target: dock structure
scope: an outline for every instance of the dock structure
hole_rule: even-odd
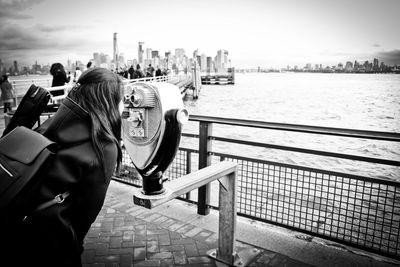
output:
[[[235,75],[234,68],[229,68],[227,72],[225,73],[206,73],[201,75],[201,82],[202,84],[211,85],[220,85],[231,84],[235,84]]]

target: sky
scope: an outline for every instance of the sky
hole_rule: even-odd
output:
[[[183,48],[190,57],[197,48],[200,54],[215,57],[219,49],[228,50],[232,66],[239,68],[261,67],[265,68],[312,64],[335,65],[349,61],[371,61],[375,57],[389,65],[400,64],[400,0],[197,0],[49,0],[0,0],[0,58],[3,63],[9,64],[16,59],[19,65],[32,65],[36,60],[39,64],[66,63],[69,58],[72,62],[79,60],[85,63],[92,58],[94,52],[104,53],[111,56],[113,48],[113,33],[117,33],[119,51],[128,59],[137,58],[138,42],[144,42],[144,47],[159,51],[162,55],[169,50],[174,53],[175,48]]]

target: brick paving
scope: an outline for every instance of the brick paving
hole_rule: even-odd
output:
[[[118,266],[122,267],[131,266],[217,266],[214,260],[207,255],[207,251],[218,247],[218,234],[187,223],[170,218],[139,206],[134,205],[132,199],[132,192],[128,190],[122,190],[120,186],[115,186],[117,182],[112,180],[105,202],[101,211],[86,237],[85,242],[85,250],[82,256],[83,266]],[[256,267],[261,266],[312,266],[292,259],[281,254],[259,248],[260,252],[248,266]],[[253,247],[237,241],[236,247]]]

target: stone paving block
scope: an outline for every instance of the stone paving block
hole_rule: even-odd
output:
[[[175,264],[185,264],[187,263],[186,254],[185,255],[184,251],[180,250],[181,251],[172,251]]]
[[[210,247],[206,244],[204,242],[196,241],[195,242],[195,243],[198,249],[210,249]]]
[[[120,246],[123,248],[132,248],[133,251],[134,246],[134,242],[132,241],[124,241],[126,242],[122,242]]]
[[[135,225],[135,230],[145,230],[146,228],[146,224],[139,224]]]
[[[110,263],[118,263],[120,259],[120,256],[118,255],[113,255],[109,256],[105,255],[107,256],[96,256],[95,259],[96,262],[105,263],[105,264]]]
[[[174,231],[175,231],[180,228],[184,226],[185,224],[185,223],[177,221],[175,223],[170,225],[171,226],[166,227],[169,229],[167,230]]]
[[[199,241],[202,241],[203,242],[209,237],[213,234],[213,232],[205,230],[202,229],[202,231],[193,237],[195,239]]]
[[[200,233],[203,229],[198,227],[195,227],[189,231],[183,234],[186,236],[189,237],[193,237]]]
[[[171,243],[170,236],[167,231],[167,234],[162,234],[158,235],[158,241],[160,246],[163,245],[170,245]]]
[[[132,265],[133,259],[132,255],[121,255],[120,259],[120,263],[119,266],[122,267],[131,267]]]
[[[206,239],[203,241],[210,247],[218,247],[218,234],[216,233],[214,233],[211,235]]]
[[[108,254],[108,250],[109,244],[105,243],[97,243],[96,248],[96,256],[99,255],[106,255]]]
[[[158,266],[163,267],[169,267],[174,266],[174,262],[173,259],[163,259],[161,260],[160,261],[160,265]]]
[[[149,253],[148,254],[148,259],[167,259],[172,258],[172,252],[164,251],[165,252]]]
[[[213,260],[210,258],[206,256],[201,256],[197,257],[188,257],[187,259],[189,264],[198,264],[211,263],[215,260]]]
[[[135,261],[133,264],[134,267],[147,267],[160,266],[160,260],[149,260],[143,261],[143,260],[141,261]]]
[[[120,237],[111,237],[109,243],[109,247],[112,248],[120,248],[122,243],[122,238]]]
[[[150,214],[150,216],[147,216],[142,219],[147,222],[152,222],[156,219],[160,217],[162,215],[160,215],[156,213],[152,213],[154,214]]]
[[[147,213],[148,211],[148,210],[143,208],[139,208],[137,209],[136,209],[132,211],[129,212],[129,215],[139,218],[139,214],[140,215],[144,213]]]
[[[161,245],[159,246],[160,252],[165,251],[183,251],[184,253],[184,245],[169,245],[163,246]]]
[[[146,230],[138,230],[140,231],[136,231],[135,234],[135,240],[146,240],[147,236],[146,235]]]
[[[81,259],[83,264],[84,263],[93,263],[96,252],[95,249],[86,249],[85,247],[84,254],[83,252]]]
[[[99,237],[122,237],[123,233],[122,231],[116,230],[114,229],[110,231],[101,231],[99,235]]]
[[[176,220],[169,218],[167,218],[169,219],[163,222],[162,223],[161,225],[163,228],[167,228],[171,225],[177,222]]]
[[[173,245],[177,245],[182,244],[182,245],[187,244],[195,244],[195,241],[193,239],[187,238],[182,238],[180,239],[175,239],[171,240],[171,244]]]
[[[134,260],[144,260],[146,256],[146,248],[144,247],[135,247],[134,250]]]
[[[147,241],[146,248],[147,246],[147,252],[150,253],[154,253],[159,252],[159,248],[158,243],[157,241]]]
[[[193,225],[187,224],[183,226],[176,230],[176,232],[181,234],[185,234],[194,228],[196,228]]]
[[[170,232],[166,229],[147,229],[147,234],[150,235],[164,235],[169,233]]]
[[[100,229],[101,229],[102,232],[111,232],[113,228],[113,223],[109,222],[103,222]]]
[[[146,246],[146,241],[144,240],[135,240],[133,243],[133,247],[142,247]]]
[[[147,233],[146,238],[146,240],[149,241],[158,241],[158,235],[154,234],[148,235]]]
[[[109,248],[108,250],[108,254],[111,255],[116,255],[129,254],[133,254],[133,249],[131,248]]]
[[[161,224],[169,219],[168,217],[164,216],[160,216],[160,217],[154,220],[153,223],[157,224]]]
[[[178,233],[170,231],[169,234],[170,234],[170,238],[173,239],[178,239],[182,238],[182,235]]]
[[[125,231],[124,233],[123,231],[123,235],[122,239],[125,241],[129,240],[133,240],[133,237],[135,233],[134,231]]]
[[[185,249],[185,254],[186,252],[187,257],[192,257],[199,256],[198,250],[196,245],[195,243],[193,244],[186,244],[184,245]]]

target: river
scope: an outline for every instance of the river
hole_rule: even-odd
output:
[[[236,73],[234,85],[203,85],[197,100],[186,100],[185,105],[191,114],[244,119],[284,123],[391,132],[400,132],[400,75],[378,74],[335,74],[313,73],[258,73],[242,74]],[[222,126],[213,128],[215,135],[305,148],[372,157],[400,160],[400,144],[390,142],[348,138],[322,136],[266,130]],[[252,157],[331,170],[395,180],[400,180],[400,172],[399,168],[375,164],[354,163],[354,161],[345,160],[272,150],[223,144],[215,144],[212,149],[224,152],[232,152],[239,155]],[[198,126],[191,123],[183,129],[188,132],[196,132]],[[182,146],[195,148],[190,140],[183,139]]]

